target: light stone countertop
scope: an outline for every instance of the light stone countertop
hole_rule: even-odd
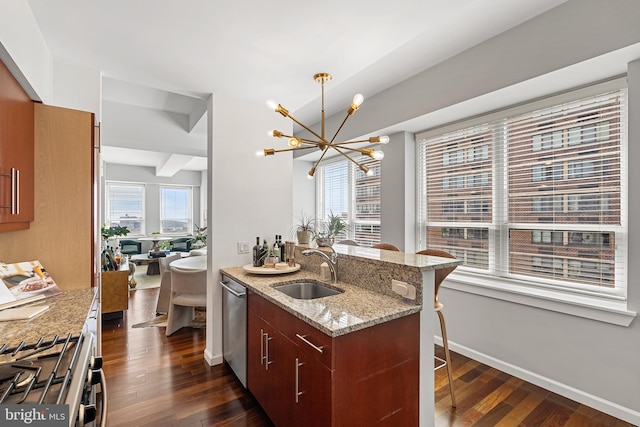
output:
[[[61,294],[49,297],[44,300],[32,303],[29,305],[49,305],[49,309],[32,319],[7,321],[0,322],[0,347],[6,344],[10,347],[15,347],[23,341],[29,344],[36,342],[41,338],[50,339],[57,335],[61,337],[71,334],[76,335],[81,333],[85,324],[92,303],[98,288],[83,288],[85,289],[63,290]]]
[[[296,272],[277,275],[259,275],[249,273],[240,267],[221,268],[221,273],[227,276],[333,338],[342,335],[421,311],[420,299],[415,301],[405,299],[397,295],[393,296],[341,281],[335,284],[331,283],[326,285],[344,290],[343,293],[327,297],[308,300],[295,299],[275,289],[275,285],[304,280],[319,280],[319,274],[310,271],[303,265],[302,269]],[[378,260],[382,264],[401,266],[420,271],[437,269],[458,265],[459,261],[449,259],[361,248],[357,252],[348,248],[344,251],[344,245],[336,245],[337,253],[367,258],[367,262]],[[360,276],[367,273],[360,271]]]
[[[303,279],[319,280],[319,275],[303,270],[292,273],[277,275],[257,275],[246,272],[242,267],[222,268],[222,273],[292,314],[332,337],[338,336],[420,311],[421,307],[413,301],[403,302],[400,298],[395,299],[342,282],[325,284],[345,291],[340,294],[309,300],[301,300],[290,297],[279,291],[274,289],[275,285],[291,282],[299,281]]]

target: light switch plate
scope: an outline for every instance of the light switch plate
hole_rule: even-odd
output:
[[[238,254],[242,254],[249,253],[249,242],[243,241],[238,241],[237,244],[237,252]]]

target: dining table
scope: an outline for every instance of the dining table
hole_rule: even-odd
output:
[[[174,237],[170,236],[152,235],[149,237],[141,237],[136,240],[143,242],[148,241],[152,242],[152,251],[156,252],[160,251],[159,242],[173,239]]]
[[[188,256],[183,258],[175,260],[170,263],[170,268],[177,268],[185,270],[198,271],[202,271],[207,269],[207,256]]]

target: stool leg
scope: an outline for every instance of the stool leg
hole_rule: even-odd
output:
[[[442,334],[443,345],[444,349],[446,365],[449,383],[451,399],[452,401],[452,407],[456,408],[456,403],[454,391],[452,372],[450,356],[448,345],[448,341],[446,332],[446,328],[444,316],[441,310],[437,311],[439,317]]]

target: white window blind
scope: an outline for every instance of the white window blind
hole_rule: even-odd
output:
[[[528,282],[534,286],[616,296],[625,295],[626,229],[624,207],[626,136],[625,88],[579,98],[564,95],[562,103],[553,99],[494,114],[485,121],[476,119],[440,133],[436,130],[418,137],[419,175],[419,213],[421,246],[446,250],[465,262],[463,269]]]
[[[330,213],[341,216],[349,226],[347,233],[335,240],[350,239],[363,246],[371,246],[380,242],[380,161],[365,157],[358,157],[356,161],[367,166],[371,171],[373,175],[367,176],[349,160],[342,160],[325,163],[319,166],[316,175],[317,212],[319,221],[326,220]]]
[[[160,187],[161,210],[161,232],[167,234],[188,234],[192,232],[192,205],[191,201],[192,195],[192,187],[166,186]]]
[[[106,182],[106,223],[110,226],[123,226],[128,228],[131,235],[145,235],[144,218],[144,210],[145,188],[143,184]]]

